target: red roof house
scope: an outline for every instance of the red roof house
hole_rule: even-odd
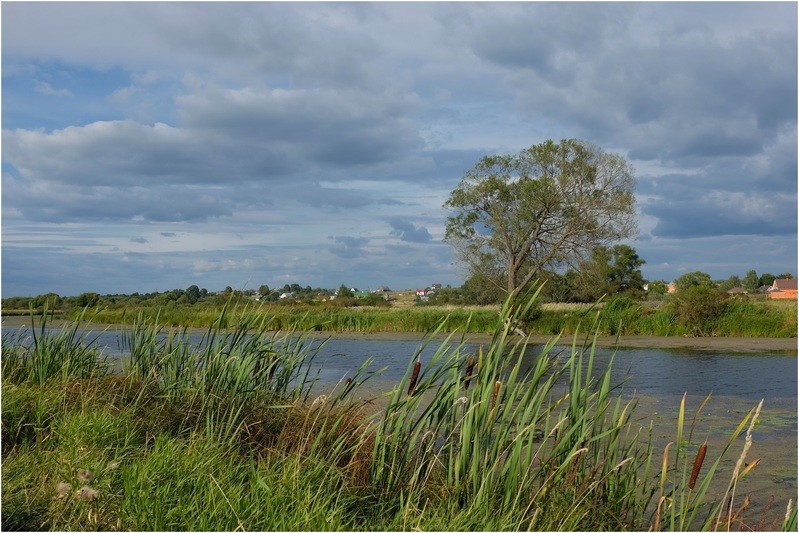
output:
[[[795,279],[775,279],[773,283],[771,291],[769,293],[769,298],[776,299],[797,299],[797,280]]]

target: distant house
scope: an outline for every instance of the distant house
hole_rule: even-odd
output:
[[[736,287],[729,289],[726,294],[736,295],[734,294],[745,294],[748,292],[747,291],[740,287]]]
[[[768,294],[769,298],[774,299],[797,299],[797,280],[795,279],[775,279],[772,286],[771,290]]]
[[[372,291],[374,292],[372,293],[389,292],[390,292],[390,288],[388,286],[384,285]]]
[[[293,299],[295,296],[293,292],[285,292],[281,294],[280,294],[279,298],[282,299]]]
[[[434,290],[438,290],[442,288],[442,285],[439,283],[433,283],[431,286],[432,289]]]
[[[673,282],[672,282],[668,284],[667,289],[667,293],[670,294],[675,293],[677,289],[676,284]]]
[[[427,289],[416,289],[416,296],[423,297],[426,295]]]

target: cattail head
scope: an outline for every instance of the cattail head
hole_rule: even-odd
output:
[[[702,444],[699,448],[696,456],[691,474],[688,485],[689,489],[694,489],[695,485],[705,457],[707,449],[707,444]]]
[[[468,389],[476,362],[474,358],[470,357],[467,362],[464,381],[464,389]]]
[[[315,398],[311,405],[311,409],[315,408],[315,407],[324,405],[325,404],[327,400],[327,396],[323,394]]]
[[[501,386],[501,381],[497,380],[494,385],[494,387],[491,405],[491,409],[493,410],[496,404],[496,403]]]
[[[411,378],[407,392],[409,396],[412,394],[416,385],[418,378],[420,372],[421,364],[420,358],[418,358],[414,365]]]

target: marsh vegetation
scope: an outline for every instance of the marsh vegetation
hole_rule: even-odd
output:
[[[48,335],[45,320],[35,332],[32,344],[4,341],[2,357],[2,527],[7,530],[522,530],[638,530],[733,529],[751,527],[796,529],[796,507],[785,501],[779,518],[763,524],[747,513],[746,480],[758,473],[750,448],[762,407],[755,404],[719,447],[696,438],[704,402],[692,414],[681,401],[673,438],[664,448],[654,448],[650,427],[634,421],[636,399],[622,394],[609,369],[594,369],[594,346],[574,341],[567,355],[554,356],[554,339],[523,365],[526,345],[513,338],[512,324],[532,312],[534,298],[520,308],[507,305],[494,317],[492,341],[476,352],[455,333],[424,362],[411,352],[405,374],[386,395],[369,399],[359,393],[373,375],[367,363],[324,391],[317,388],[312,364],[318,348],[299,325],[277,331],[268,315],[223,308],[198,345],[177,330],[161,336],[162,327],[140,314],[125,335],[130,356],[121,372],[111,372],[107,361],[83,339],[76,322]],[[448,328],[445,320],[430,331],[432,336]],[[588,326],[601,327],[602,315]]]

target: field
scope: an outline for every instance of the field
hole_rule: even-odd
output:
[[[750,449],[761,406],[752,406],[720,449],[706,448],[692,437],[702,405],[692,414],[681,404],[670,445],[654,450],[650,433],[634,422],[635,400],[624,400],[610,387],[609,368],[590,380],[593,348],[576,345],[565,360],[547,356],[552,345],[546,346],[528,373],[520,373],[521,352],[510,326],[530,310],[503,309],[490,343],[476,355],[449,343],[423,365],[412,362],[395,388],[374,402],[360,400],[358,393],[370,376],[360,371],[324,394],[312,392],[308,367],[314,356],[306,333],[289,328],[283,333],[270,333],[267,318],[224,309],[215,321],[239,324],[233,329],[210,328],[200,349],[184,341],[179,333],[158,341],[155,328],[143,321],[132,326],[126,341],[132,357],[121,373],[111,373],[83,343],[77,323],[66,325],[58,335],[44,336],[45,323],[28,349],[4,341],[2,357],[2,526],[4,530],[593,530],[796,529],[796,509],[789,504],[785,519],[762,524],[747,514],[747,500],[741,497],[747,478],[758,474]],[[714,479],[727,488],[715,497],[708,491]]]

